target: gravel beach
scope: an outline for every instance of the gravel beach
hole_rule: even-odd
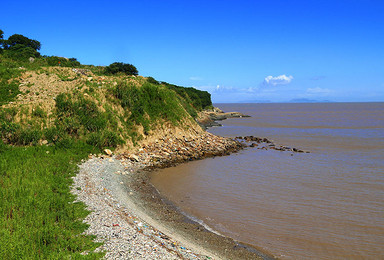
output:
[[[185,161],[219,155],[225,155],[243,148],[238,142],[206,133],[192,140],[172,138],[165,138],[152,144],[148,144],[134,153],[126,153],[115,155],[90,155],[88,160],[81,163],[79,172],[73,179],[72,193],[76,195],[78,201],[83,201],[91,212],[84,221],[90,225],[85,234],[97,235],[97,241],[105,243],[97,249],[106,252],[105,259],[272,259],[271,257],[256,249],[237,242],[209,231],[200,225],[188,219],[175,208],[172,204],[164,199],[149,182],[150,169],[165,167]],[[181,151],[188,151],[191,153],[181,153]]]

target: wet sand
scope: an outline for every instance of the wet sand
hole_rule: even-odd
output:
[[[205,227],[185,216],[173,203],[162,196],[157,191],[150,182],[151,171],[142,170],[135,178],[125,178],[126,184],[134,191],[135,195],[129,197],[140,209],[145,215],[158,223],[153,224],[161,230],[160,225],[177,234],[176,237],[177,240],[188,241],[188,244],[192,243],[195,247],[204,249],[211,254],[214,258],[227,259],[274,259],[272,256],[265,253],[260,250],[248,245],[237,242],[230,238],[222,236],[206,229]]]

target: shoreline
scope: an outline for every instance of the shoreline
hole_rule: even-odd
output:
[[[72,193],[76,195],[79,201],[83,201],[91,212],[85,220],[90,226],[86,233],[96,235],[98,241],[104,241],[104,245],[97,249],[107,251],[105,259],[123,259],[130,258],[151,259],[156,258],[165,259],[274,259],[274,257],[252,246],[243,244],[210,231],[200,224],[187,217],[171,202],[166,200],[149,181],[151,172],[156,169],[168,167],[184,162],[216,156],[228,155],[243,148],[243,144],[228,138],[219,137],[208,133],[204,133],[194,138],[177,138],[165,137],[141,148],[138,153],[95,157],[83,163],[80,167],[80,171],[74,179]]]

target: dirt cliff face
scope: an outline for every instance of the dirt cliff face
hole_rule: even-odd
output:
[[[118,144],[118,150],[136,150],[143,145],[149,144],[165,136],[169,136],[193,138],[205,132],[188,113],[179,100],[181,98],[173,91],[161,85],[150,85],[158,102],[164,102],[164,108],[170,109],[165,99],[156,92],[163,92],[166,98],[170,95],[174,104],[173,111],[157,111],[157,117],[151,118],[151,111],[147,111],[134,104],[125,105],[124,101],[116,93],[116,87],[122,85],[130,87],[126,95],[131,98],[128,102],[136,101],[129,96],[149,84],[146,78],[139,76],[97,76],[89,70],[61,67],[43,67],[35,70],[27,70],[19,67],[22,72],[18,79],[20,93],[14,101],[2,106],[0,112],[0,118],[7,118],[7,125],[14,124],[15,128],[14,132],[5,133],[5,129],[0,135],[5,143],[23,144],[50,143],[56,140],[46,136],[46,132],[56,130],[72,138],[88,140],[90,135],[96,135],[101,131],[107,131],[123,141]],[[30,142],[26,140],[18,140],[26,131],[36,130],[37,137],[32,138]],[[61,95],[61,99],[73,107],[67,109],[63,108],[59,111],[56,98]],[[150,98],[145,101],[140,100],[142,106],[151,109]],[[169,118],[168,114],[177,114],[176,119]],[[95,121],[94,125],[88,123]],[[92,128],[100,120],[99,124]]]

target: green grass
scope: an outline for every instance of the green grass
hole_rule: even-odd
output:
[[[178,125],[182,119],[186,117],[186,114],[181,104],[179,103],[177,94],[173,91],[166,88],[166,87],[146,82],[141,86],[136,86],[135,84],[127,82],[121,82],[113,89],[113,93],[121,102],[122,107],[128,110],[130,114],[128,117],[128,122],[133,122],[138,125],[142,125],[145,133],[151,130],[154,125],[162,120],[169,120],[173,125]]]
[[[19,82],[16,80],[11,80],[20,75],[20,70],[13,68],[6,67],[6,65],[1,63],[1,60],[0,62],[0,105],[5,104],[9,102],[14,100],[16,96],[20,93],[19,88]]]
[[[82,203],[74,202],[75,197],[70,193],[71,178],[77,170],[77,163],[91,152],[95,152],[92,147],[81,143],[70,143],[65,149],[58,146],[44,147],[9,147],[0,142],[0,259],[96,259],[102,257],[101,253],[91,253],[85,257],[79,253],[86,251],[92,252],[99,244],[93,242],[94,237],[81,234],[88,226],[81,222],[88,213]]]

